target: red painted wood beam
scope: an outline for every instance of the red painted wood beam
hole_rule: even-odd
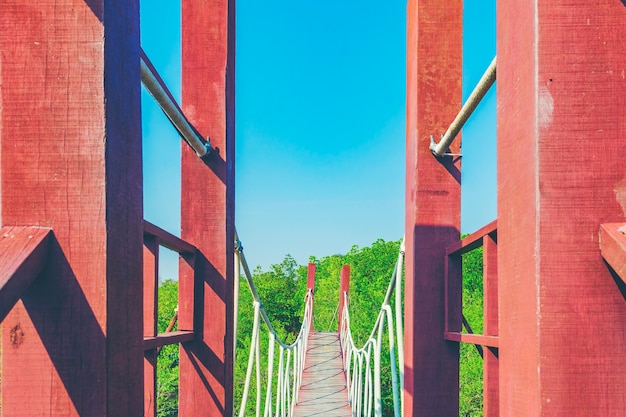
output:
[[[499,333],[498,304],[498,274],[497,233],[495,230],[493,232],[483,237],[483,312],[484,334],[489,337],[498,337]],[[485,349],[483,356],[483,376],[484,380],[483,389],[483,417],[499,417],[499,362],[497,349]]]
[[[307,272],[307,290],[311,290],[313,296],[313,300],[311,304],[313,311],[312,317],[314,317],[314,298],[315,285],[316,267],[316,263],[308,263]],[[314,318],[310,322],[310,330],[313,331],[314,329]]]
[[[610,265],[620,278],[626,283],[626,223],[610,223],[601,225],[599,239],[601,253],[606,262]]]
[[[486,236],[497,236],[497,221],[496,219],[463,239],[456,242],[448,247],[446,251],[448,255],[461,255],[469,252],[479,247],[483,246],[483,238]]]
[[[160,348],[169,345],[173,344],[189,342],[194,339],[194,333],[190,331],[169,331],[171,332],[161,333],[152,337],[148,337],[144,338],[144,342],[143,346],[145,350],[150,350]]]
[[[194,330],[196,336],[194,341],[183,344],[181,350],[180,373],[179,413],[181,417],[202,415],[230,416],[233,409],[234,244],[235,102],[235,0],[183,0],[182,5],[182,107],[189,120],[204,137],[209,137],[214,150],[206,159],[200,159],[186,144],[182,143],[181,228],[182,238],[196,246],[199,252],[195,261],[195,274],[183,261],[179,277],[179,330]],[[193,318],[185,317],[186,304],[195,299],[195,313]]]
[[[500,328],[500,416],[553,416],[623,415],[626,408],[623,383],[626,367],[626,304],[602,259],[599,248],[598,231],[602,223],[623,221],[626,209],[626,140],[626,124],[623,116],[626,112],[626,55],[624,51],[626,7],[622,1],[546,0],[521,1],[501,0],[497,8],[498,105],[498,253]]]
[[[458,416],[459,343],[445,341],[445,294],[444,275],[447,263],[446,248],[460,239],[460,160],[446,157],[440,160],[434,157],[429,149],[431,135],[438,139],[440,134],[444,133],[462,106],[462,28],[463,0],[409,0],[407,6],[407,50],[406,215],[405,234],[406,238],[405,315],[405,374],[404,415],[408,417],[423,416]],[[452,282],[460,282],[460,258],[449,266],[448,276]],[[456,317],[455,329],[461,330],[461,312]],[[459,139],[450,150],[458,154]]]
[[[152,234],[146,233],[146,226],[147,222],[144,221],[143,274],[144,281],[143,288],[143,327],[144,347],[145,349],[145,339],[157,336],[158,314],[158,291],[159,257],[160,249],[159,242],[159,238]],[[144,352],[144,417],[152,417],[156,416],[156,395],[157,385],[156,370],[158,354],[157,349],[153,348]]]
[[[2,225],[27,225],[53,228],[58,245],[51,245],[48,262],[41,275],[29,288],[2,323],[2,413],[8,416],[137,416],[143,413],[142,278],[142,181],[139,43],[139,2],[135,0],[64,0],[29,3],[19,0],[5,0],[1,4],[0,27],[0,44],[2,92],[0,98],[0,206]]]
[[[349,294],[350,282],[350,265],[343,265],[340,274],[340,289],[339,294],[338,317],[338,332],[341,332],[343,310],[345,305],[345,301],[344,294]]]
[[[183,255],[191,255],[195,254],[196,250],[194,246],[174,235],[149,222],[144,220],[144,241],[146,236],[151,236],[158,239],[158,244],[173,251]]]
[[[50,228],[24,227],[9,227],[0,228],[0,322],[2,322],[13,307],[32,283],[40,274],[48,259],[48,248],[52,233]]]
[[[498,338],[494,336],[487,336],[480,334],[467,333],[453,332],[445,332],[445,339],[449,341],[461,342],[466,343],[488,347],[497,348],[499,344],[498,342]]]

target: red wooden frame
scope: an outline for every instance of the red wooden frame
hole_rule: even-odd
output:
[[[449,341],[467,343],[476,345],[483,359],[483,416],[488,417],[497,417],[499,413],[499,375],[498,366],[499,345],[498,296],[497,257],[497,221],[494,221],[447,248],[446,253],[447,263],[460,264],[462,255],[483,246],[483,315],[484,327],[483,334],[463,333],[458,325],[462,311],[462,277],[448,277],[447,270],[444,276],[445,288],[446,312],[444,338]]]
[[[156,371],[159,352],[163,346],[193,341],[195,336],[193,328],[189,330],[169,331],[157,334],[158,306],[159,249],[162,246],[178,253],[191,269],[195,271],[195,261],[197,249],[192,245],[162,229],[144,220],[144,328],[144,340],[143,344],[144,350],[144,417],[156,416],[157,407],[156,386],[157,382]],[[185,308],[191,308],[191,311],[178,312],[177,315],[193,317],[196,294],[194,292],[191,302],[184,304]],[[197,279],[193,273],[190,277],[184,279]],[[197,287],[193,283],[192,288]]]
[[[139,44],[139,4],[138,0],[74,1],[42,2],[29,5],[20,0],[8,0],[1,3],[0,32],[11,36],[0,36],[2,92],[0,96],[0,208],[2,226],[24,226],[45,227],[54,230],[55,244],[49,247],[46,265],[2,322],[2,413],[11,416],[53,416],[104,415],[135,416],[143,414],[142,341],[142,179]]]
[[[179,294],[179,330],[195,329],[195,340],[181,346],[180,359],[179,417],[204,415],[219,416],[231,415],[233,408],[234,245],[235,169],[235,0],[183,0],[182,8],[182,108],[192,125],[205,137],[209,137],[214,151],[202,160],[186,144],[182,144],[181,205],[181,238],[194,243],[199,253],[196,263],[196,273],[200,275],[195,281],[185,278],[194,272],[181,262]],[[192,301],[196,293],[194,317],[182,315],[190,309],[184,304]]]
[[[142,234],[139,9],[137,0],[42,2],[27,8],[22,0],[5,0],[0,15],[0,42],[2,93],[0,97],[0,210],[3,230],[21,235],[29,227],[54,229],[54,245],[48,232],[0,246],[4,257],[0,277],[2,331],[3,413],[13,416],[141,415],[153,413],[154,404],[142,405],[143,379],[154,365],[158,348],[167,342],[182,343],[180,415],[230,415],[232,408],[232,297],[234,217],[234,102],[235,0],[183,0],[183,105],[195,127],[211,140],[215,153],[202,160],[183,147],[182,236],[197,246],[195,269],[181,261],[180,331],[156,335],[154,317],[159,244],[177,246],[177,237],[149,234],[145,240],[145,288],[142,284]],[[429,138],[444,131],[461,104],[462,0],[409,0],[407,7],[407,154],[405,416],[455,415],[458,410],[458,341],[485,344],[485,415],[527,416],[622,415],[626,407],[622,384],[626,364],[623,241],[612,223],[623,223],[626,216],[626,180],[624,176],[626,88],[624,42],[626,35],[624,0],[499,1],[497,10],[498,86],[498,247],[494,234],[485,235],[485,335],[461,334],[458,252],[479,244],[479,238],[467,240],[444,256],[459,235],[460,161],[452,158],[434,159],[428,150]],[[153,403],[154,385],[147,384],[146,395]],[[140,301],[147,299],[145,321]]]
[[[0,293],[2,317],[13,304],[3,323],[3,413],[14,416],[147,415],[154,414],[154,367],[158,350],[165,344],[182,342],[181,373],[181,415],[230,415],[232,408],[232,338],[225,337],[231,327],[234,196],[234,1],[183,1],[183,99],[199,130],[210,134],[215,153],[202,161],[183,150],[183,234],[198,245],[201,252],[179,239],[142,220],[139,9],[138,1],[99,1],[43,3],[27,8],[21,1],[9,0],[2,5],[0,30],[13,36],[0,38],[2,93],[0,97],[0,208],[3,232],[27,237],[1,242]],[[184,257],[202,261],[196,269],[181,261],[180,331],[156,334],[154,311],[157,301],[158,251],[160,245],[182,252]],[[142,285],[142,242],[144,249],[146,286]],[[54,229],[55,245],[50,244],[50,228]]]
[[[598,241],[598,231],[602,223],[623,222],[626,215],[625,182],[626,122],[626,88],[624,42],[626,35],[626,7],[623,1],[605,0],[593,1],[579,0],[529,1],[501,0],[497,6],[498,114],[498,254],[500,309],[500,410],[502,416],[551,416],[624,415],[626,408],[623,381],[626,374],[626,346],[624,339],[626,320],[626,303],[602,258]]]

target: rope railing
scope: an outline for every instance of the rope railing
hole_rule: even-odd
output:
[[[383,410],[381,386],[381,365],[383,336],[385,324],[387,325],[392,386],[392,392],[394,416],[399,417],[403,406],[403,399],[401,394],[404,389],[404,334],[402,320],[403,315],[402,302],[402,276],[404,257],[404,243],[403,241],[398,257],[384,300],[372,330],[365,344],[359,348],[355,344],[351,333],[348,294],[344,291],[344,307],[341,314],[342,320],[340,336],[343,358],[343,362],[350,402],[353,409],[353,416],[360,417],[383,416]],[[391,300],[395,293],[395,315],[391,304]]]
[[[446,132],[442,137],[439,143],[436,143],[433,136],[430,137],[430,149],[435,156],[440,157],[447,155],[451,155],[446,152],[469,118],[480,103],[496,80],[496,57],[494,57],[491,63],[451,124]]]
[[[244,417],[251,388],[252,375],[255,371],[256,382],[255,417],[291,417],[298,400],[298,394],[302,380],[309,332],[313,315],[312,309],[313,293],[309,288],[306,297],[306,302],[301,326],[295,341],[289,345],[280,338],[271,323],[262,303],[240,243],[236,235],[235,266],[235,281],[239,283],[241,267],[253,298],[254,314],[253,327],[244,389],[238,415]],[[265,385],[265,398],[262,399],[262,383],[260,330],[261,318],[265,325],[269,339],[267,355],[267,369]],[[274,384],[274,364],[276,343],[278,346],[278,359],[277,380]],[[276,385],[276,392],[272,389]],[[238,291],[235,298],[238,299]]]

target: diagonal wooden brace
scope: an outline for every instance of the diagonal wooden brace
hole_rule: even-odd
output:
[[[23,227],[8,226],[0,228],[0,323],[4,319],[23,294],[38,276],[47,262],[49,243],[52,238],[52,230],[48,228],[34,227]]]
[[[599,241],[601,254],[605,260],[614,270],[621,279],[626,283],[626,223],[607,223],[600,226],[600,236]]]

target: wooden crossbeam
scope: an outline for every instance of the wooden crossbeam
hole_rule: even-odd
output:
[[[30,227],[19,227],[7,226],[0,229],[0,277],[0,322],[4,319],[26,290],[37,277],[47,262],[49,242],[52,238],[52,232],[50,228]]]
[[[483,246],[483,238],[486,236],[497,237],[497,221],[496,219],[463,239],[449,246],[446,250],[447,255],[461,255],[469,252],[479,247]]]
[[[160,348],[167,345],[180,343],[192,341],[194,338],[194,331],[176,331],[174,332],[168,332],[159,334],[153,337],[144,337],[144,350],[148,350],[153,349]]]
[[[189,254],[194,254],[196,251],[196,247],[159,227],[145,220],[143,221],[144,229],[144,236],[153,236],[159,239],[159,245],[178,253],[182,255]]]
[[[498,348],[499,344],[498,337],[496,336],[487,336],[480,334],[467,333],[455,332],[445,332],[444,336],[446,340],[451,341],[467,343],[472,344],[479,346]]]

